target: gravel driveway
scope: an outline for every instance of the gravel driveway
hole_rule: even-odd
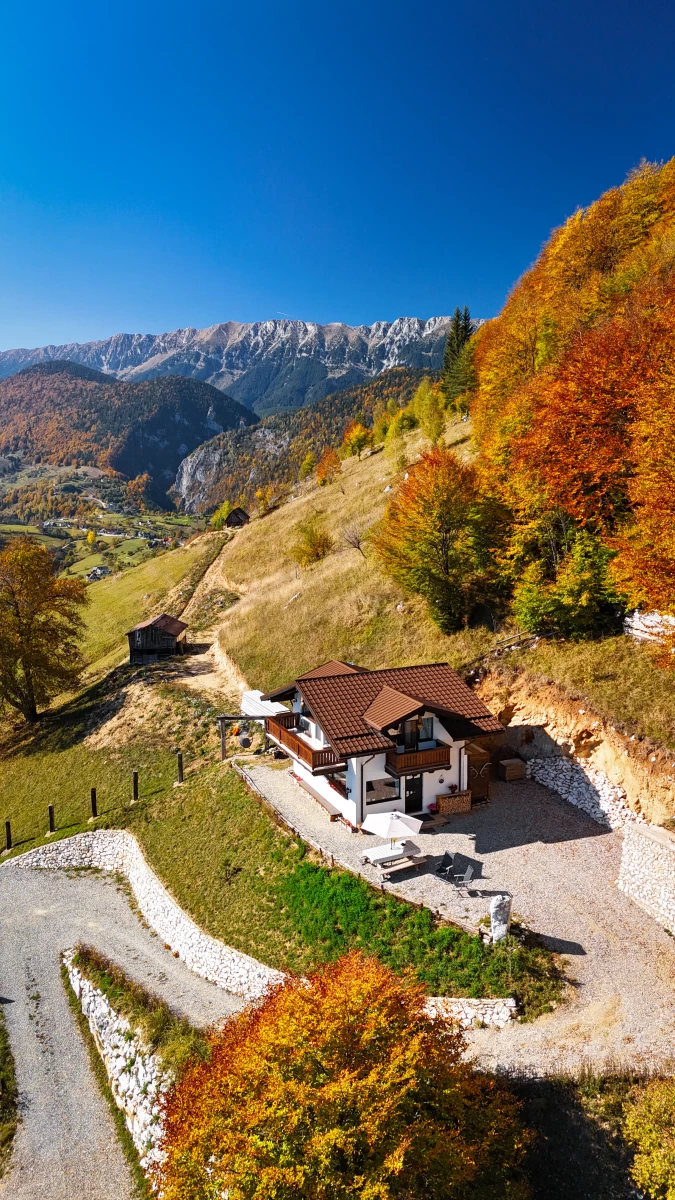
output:
[[[70,873],[22,869],[10,863],[0,868],[0,992],[17,1070],[22,1120],[16,1137],[9,1173],[0,1183],[1,1200],[129,1200],[133,1193],[130,1174],[116,1135],[112,1118],[91,1072],[86,1051],[70,1011],[59,973],[59,951],[80,941],[87,941],[119,963],[129,975],[162,997],[176,1010],[197,1024],[207,1025],[241,1008],[242,1001],[188,972],[139,921],[113,879],[94,873]]]
[[[471,926],[488,911],[492,894],[505,890],[512,894],[514,912],[567,962],[566,973],[571,982],[567,1004],[531,1024],[511,1023],[504,1031],[480,1030],[470,1037],[483,1064],[539,1073],[612,1059],[635,1064],[672,1063],[675,1058],[675,940],[616,887],[621,853],[622,833],[606,831],[581,812],[535,781],[493,784],[491,804],[455,819],[440,831],[413,838],[430,860],[427,870],[400,879],[386,888]],[[328,814],[285,771],[258,765],[248,771],[257,786],[299,832],[373,881],[378,878],[375,868],[360,866],[359,853],[383,841],[368,834],[350,834],[340,823],[329,823]],[[474,864],[478,883],[470,895],[439,879],[433,869],[446,849],[459,853],[458,865]]]

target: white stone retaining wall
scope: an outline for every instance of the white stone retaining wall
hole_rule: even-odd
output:
[[[675,933],[675,834],[656,826],[634,824],[625,828],[618,887],[629,896],[671,933]]]
[[[613,784],[604,773],[591,766],[566,757],[553,757],[531,758],[526,761],[526,774],[548,788],[558,793],[563,799],[581,809],[605,828],[618,829],[634,823],[646,825],[645,818],[631,810],[626,801],[626,792],[620,787]]]
[[[127,1126],[139,1155],[141,1167],[147,1173],[153,1164],[161,1160],[162,1152],[156,1147],[162,1135],[160,1102],[163,1094],[171,1085],[173,1076],[164,1070],[158,1057],[151,1052],[126,1019],[115,1012],[104,994],[85,978],[72,961],[73,949],[62,954],[71,985],[86,1018],[105,1067],[110,1087],[117,1106],[124,1112]]]
[[[259,1000],[270,986],[283,981],[283,973],[270,967],[206,934],[179,906],[148,865],[134,836],[123,830],[95,830],[31,850],[15,860],[16,865],[27,868],[35,867],[48,869],[90,867],[124,874],[129,882],[143,917],[164,943],[181,958],[189,969],[226,990],[252,1001]]]
[[[497,999],[481,999],[434,997],[427,1000],[426,1009],[429,1015],[433,1017],[439,1016],[453,1021],[463,1030],[484,1026],[502,1028],[517,1016],[517,1001],[511,998]]]

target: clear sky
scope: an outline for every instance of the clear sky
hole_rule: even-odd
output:
[[[670,0],[454,0],[421,4],[407,0],[344,0],[337,6],[306,0],[181,0],[32,0],[4,0],[0,81],[0,348],[86,340],[120,332],[159,332],[181,326],[290,316],[323,322],[369,323],[402,315],[428,317],[467,303],[475,316],[493,316],[554,225],[622,179],[640,159],[663,160],[675,154],[675,4]]]

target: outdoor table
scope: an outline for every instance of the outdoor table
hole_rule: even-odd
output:
[[[384,845],[376,847],[371,851],[363,851],[360,856],[363,861],[368,861],[373,865],[391,862],[418,852],[418,848],[412,843],[408,841],[404,841],[392,846],[388,845]]]

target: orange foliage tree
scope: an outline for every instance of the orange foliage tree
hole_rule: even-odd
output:
[[[232,1200],[345,1200],[359,1196],[363,1200],[452,1200],[464,1196],[524,1198],[528,1193],[518,1171],[529,1138],[520,1123],[517,1103],[504,1083],[461,1062],[463,1038],[444,1022],[425,1015],[423,989],[409,978],[398,977],[380,963],[355,952],[313,974],[308,981],[294,980],[272,992],[262,1004],[237,1016],[212,1038],[210,1059],[192,1064],[165,1103],[163,1149],[166,1156],[155,1181],[164,1200],[199,1200],[226,1195]]]
[[[360,422],[356,420],[351,420],[345,431],[343,439],[343,449],[346,454],[359,457],[364,449],[372,444],[373,438],[372,431],[368,429]]]
[[[451,450],[436,446],[409,469],[408,478],[402,482],[388,506],[381,527],[371,541],[387,573],[407,591],[421,594],[427,600],[431,616],[443,631],[448,633],[462,626],[474,604],[495,601],[503,587],[498,557],[507,527],[506,511],[479,487],[479,479],[473,467],[461,464]]]
[[[332,483],[335,478],[340,474],[342,468],[340,459],[336,451],[332,448],[328,448],[324,453],[321,458],[316,469],[316,476],[320,486]]]
[[[28,722],[36,722],[38,705],[43,705],[52,696],[76,685],[82,661],[78,645],[84,624],[79,610],[87,603],[86,587],[81,580],[57,578],[54,573],[54,559],[44,547],[27,538],[16,538],[0,554],[0,703],[20,711]]]

